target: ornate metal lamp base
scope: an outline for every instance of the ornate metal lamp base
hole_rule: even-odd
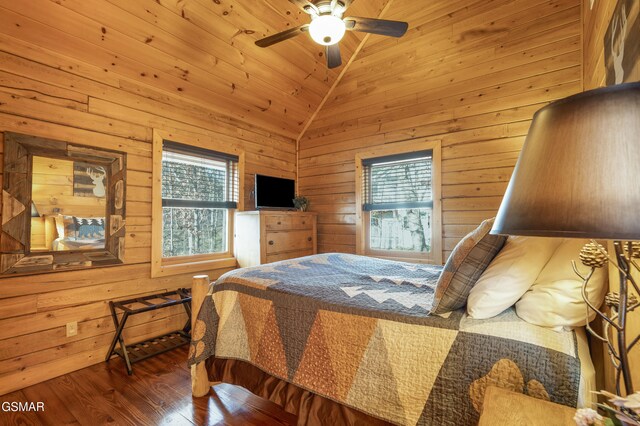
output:
[[[587,330],[597,338],[607,344],[609,356],[616,370],[616,391],[621,394],[620,383],[623,378],[627,396],[633,393],[633,387],[629,363],[628,354],[640,340],[640,336],[636,336],[630,343],[627,342],[626,331],[626,322],[627,314],[638,308],[640,304],[636,296],[630,292],[629,285],[640,295],[640,290],[632,274],[633,270],[640,273],[640,267],[635,259],[640,259],[640,242],[625,242],[615,241],[614,245],[616,254],[615,259],[611,258],[603,246],[593,240],[584,246],[580,253],[580,259],[582,264],[592,269],[586,276],[579,272],[574,261],[573,268],[576,274],[583,280],[582,289],[582,295],[587,305]],[[589,281],[596,269],[604,266],[608,262],[613,267],[618,268],[620,279],[619,293],[611,292],[605,297],[605,305],[611,309],[609,314],[602,312],[589,301],[586,290]],[[603,320],[603,331],[602,335],[593,330],[588,323],[589,311],[593,311]]]

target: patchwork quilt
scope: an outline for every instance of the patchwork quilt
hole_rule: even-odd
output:
[[[437,279],[442,269],[438,266],[396,262],[344,254],[321,254],[249,268],[238,269],[225,274],[212,286],[198,315],[192,338],[189,360],[191,364],[213,357],[246,361],[271,375],[370,415],[398,425],[461,425],[478,423],[485,387],[495,385],[570,406],[577,406],[581,371],[575,332],[559,333],[522,322],[511,309],[491,320],[471,320],[461,310],[452,312],[446,317],[429,315]]]

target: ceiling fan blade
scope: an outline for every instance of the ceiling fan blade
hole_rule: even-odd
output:
[[[326,52],[328,68],[331,69],[338,67],[342,64],[340,50],[338,43],[332,45],[326,46]]]
[[[306,13],[310,14],[312,12],[316,14],[319,14],[320,12],[317,6],[316,6],[311,2],[307,0],[289,0],[290,2],[298,7],[303,11]]]
[[[332,0],[331,3],[330,8],[332,12],[338,10],[339,14],[338,16],[341,16],[346,10],[350,5],[352,2],[352,0]]]
[[[408,28],[408,23],[399,21],[384,20],[378,19],[358,17],[349,17],[344,19],[347,30],[363,32],[395,37],[400,37],[404,35]]]
[[[255,43],[257,46],[265,48],[275,44],[292,38],[304,32],[308,31],[309,24],[306,24],[299,26],[267,37],[256,41]]]

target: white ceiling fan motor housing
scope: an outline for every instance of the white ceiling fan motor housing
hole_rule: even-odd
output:
[[[332,10],[331,5],[331,1],[321,1],[316,6],[321,14],[312,14],[312,21],[309,27],[309,33],[312,39],[318,44],[326,46],[338,43],[344,36],[346,29],[345,24],[341,18],[344,11],[343,4],[337,1],[336,7]]]

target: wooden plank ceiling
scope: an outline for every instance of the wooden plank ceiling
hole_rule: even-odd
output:
[[[402,39],[371,36],[327,99],[323,107],[299,140],[298,185],[300,193],[310,197],[310,209],[318,213],[318,247],[320,252],[355,252],[355,152],[407,140],[429,139],[442,141],[443,255],[445,259],[461,238],[483,220],[495,215],[513,170],[534,113],[549,102],[582,91],[581,65],[582,57],[580,0],[434,0],[427,2],[411,0],[394,0],[384,18],[409,21],[409,30]]]
[[[297,137],[336,79],[341,69],[327,70],[323,47],[314,43],[306,34],[265,49],[255,46],[255,40],[307,22],[310,17],[287,0],[165,0],[147,1],[113,0],[100,1],[94,0],[1,0],[0,5],[0,23],[9,35],[72,58],[86,58],[91,51],[90,63],[102,68],[102,74],[94,75],[96,79],[117,78],[122,89],[145,96],[159,96],[148,92],[150,88],[163,91],[220,115],[258,126],[275,133],[292,138]],[[388,0],[354,1],[348,15],[377,17]],[[363,33],[348,32],[341,43],[343,63],[347,63],[363,37]]]

